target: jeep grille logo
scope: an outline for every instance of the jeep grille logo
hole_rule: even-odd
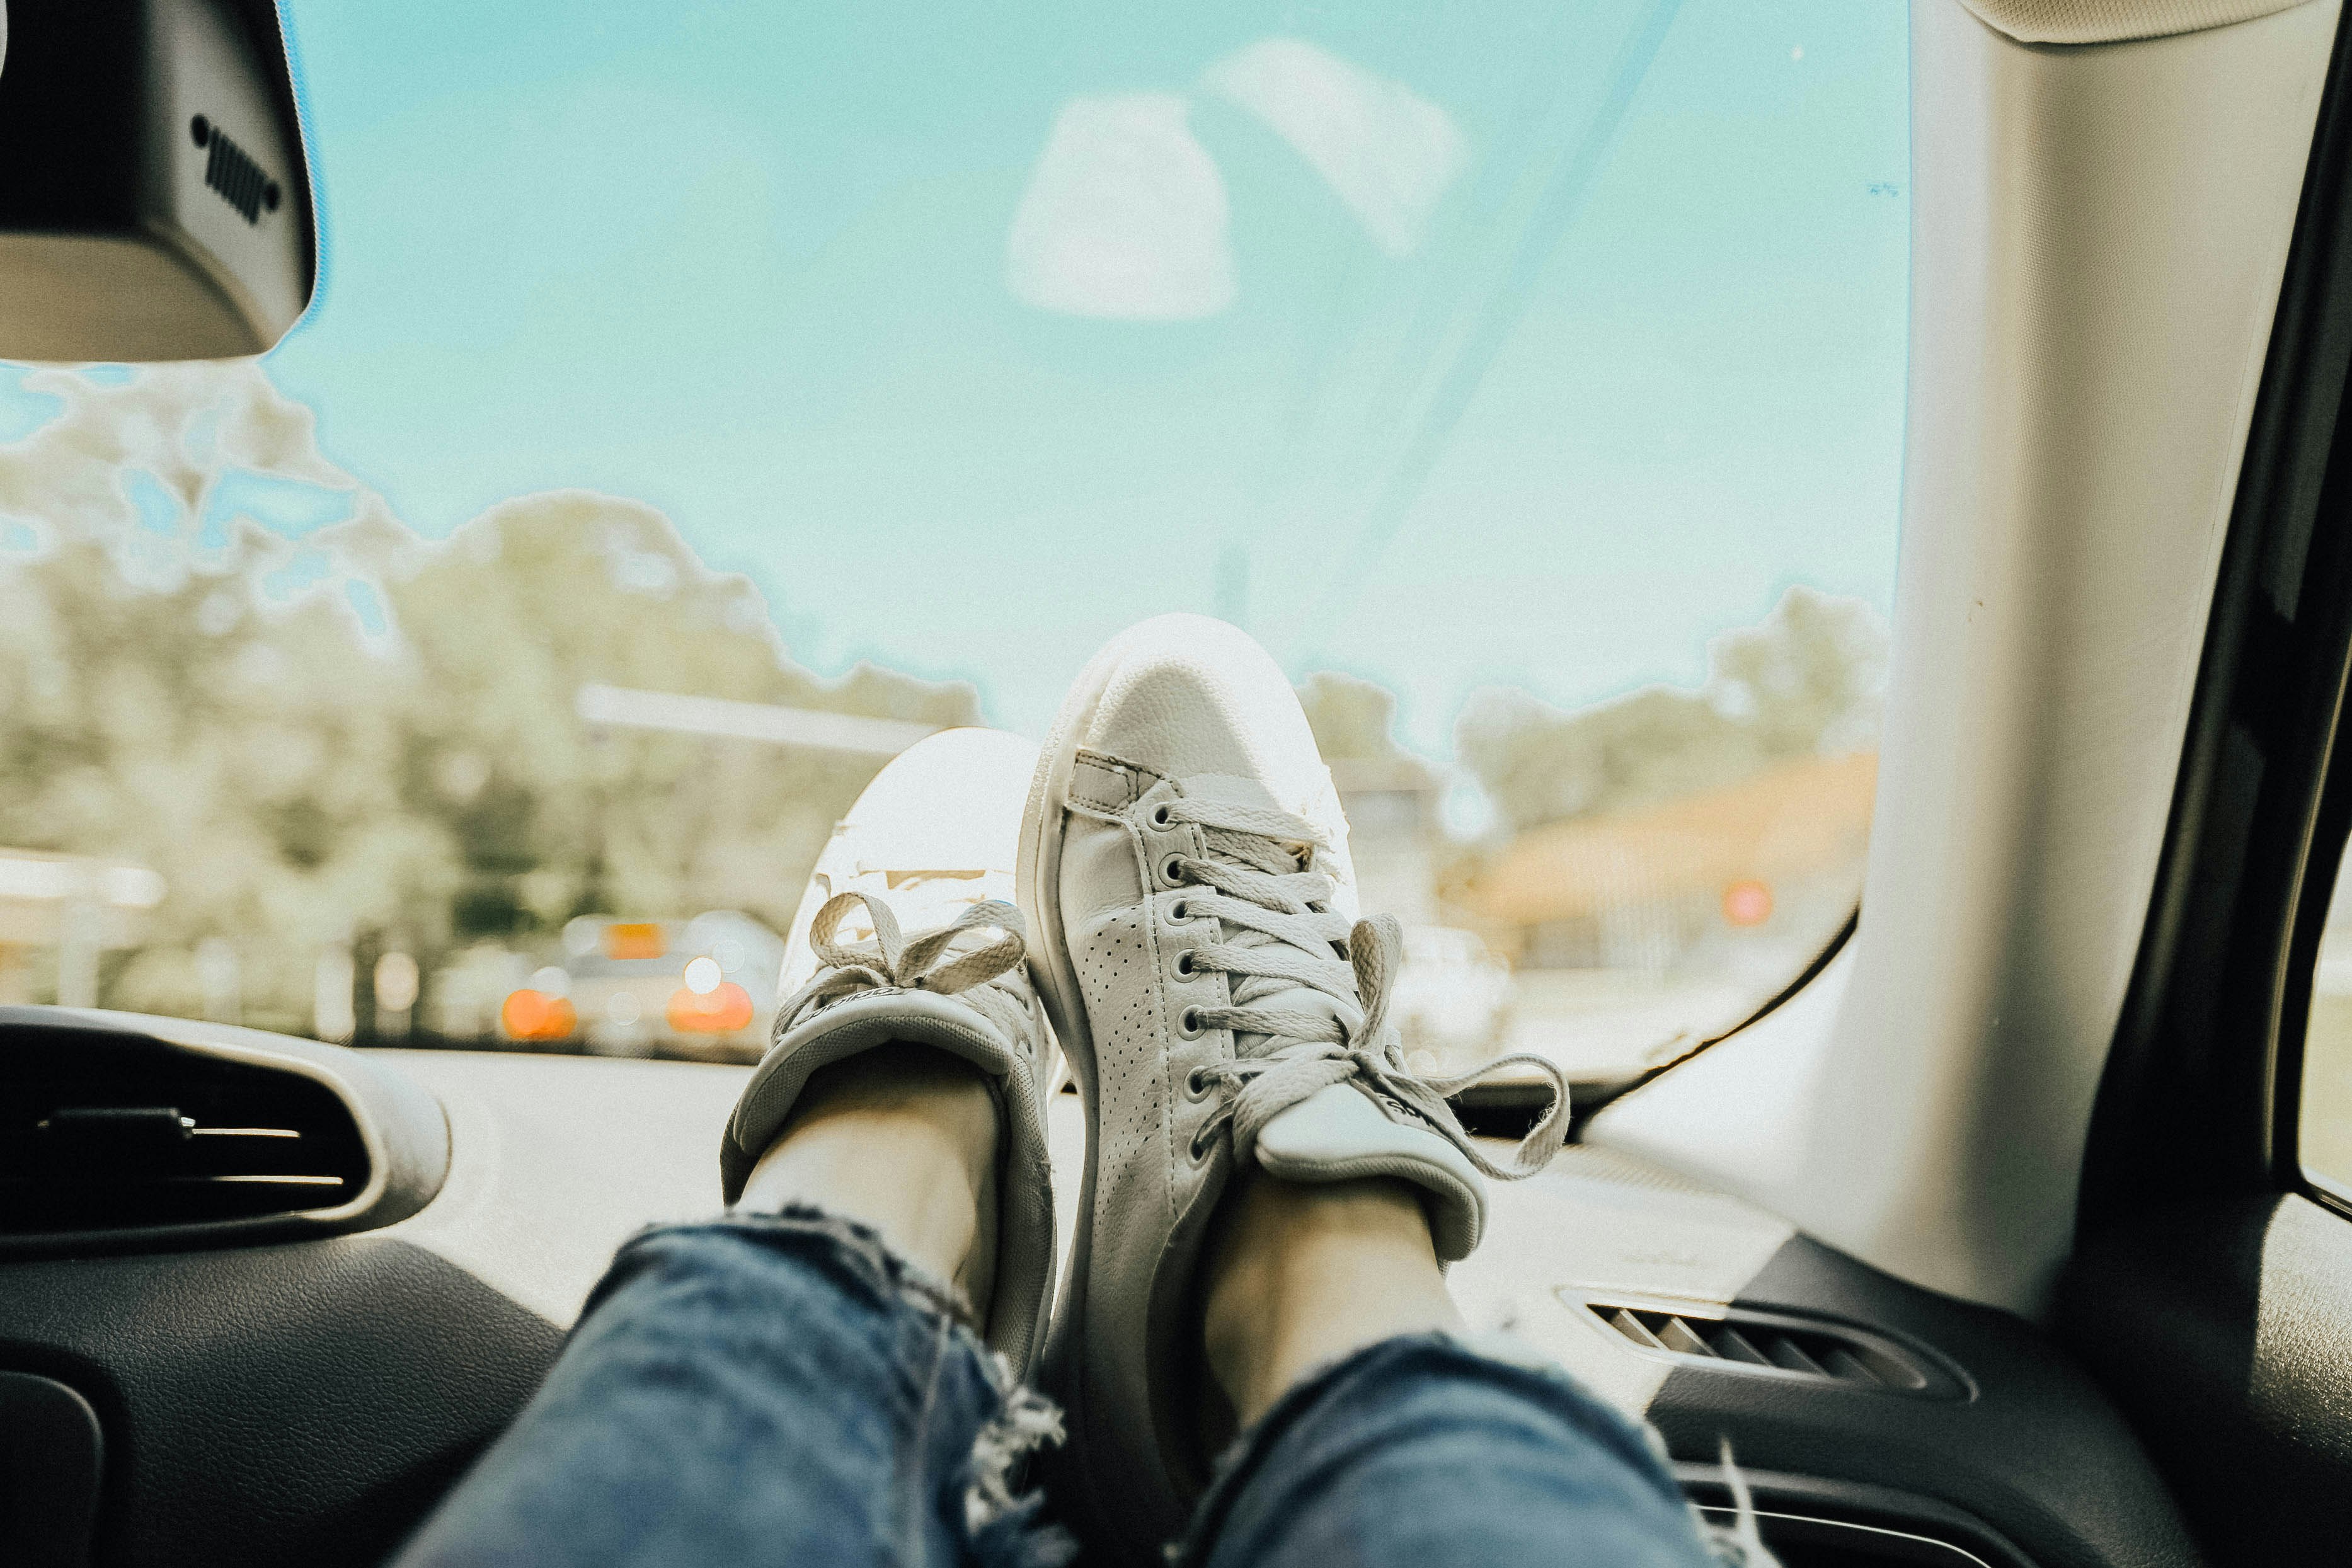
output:
[[[224,132],[200,114],[191,121],[190,131],[195,146],[209,150],[205,182],[250,225],[257,224],[261,211],[276,212],[283,197],[278,183],[268,177],[255,161]]]

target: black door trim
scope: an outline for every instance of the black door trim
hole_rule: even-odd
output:
[[[2300,1186],[2293,1137],[2303,1026],[2317,937],[2352,803],[2352,785],[2327,780],[2352,641],[2352,412],[2345,397],[2352,349],[2352,33],[2340,25],[2223,551],[2171,810],[2144,933],[2094,1110],[2082,1175],[2077,1227],[2085,1238],[2156,1206]]]

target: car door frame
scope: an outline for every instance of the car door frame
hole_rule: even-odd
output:
[[[2352,821],[2352,745],[2339,744],[2352,653],[2352,29],[2340,23],[2225,543],[2172,808],[2135,967],[2098,1092],[2082,1170],[2074,1254],[2061,1282],[2058,1330],[2132,1420],[2216,1563],[2323,1561],[2352,1536],[2352,1207],[2305,1177],[2296,1146],[2305,1035],[2321,931]]]

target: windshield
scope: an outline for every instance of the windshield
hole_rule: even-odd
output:
[[[1036,735],[1094,646],[1148,613],[1197,609],[1244,625],[1297,679],[1348,809],[1365,904],[1406,922],[1406,1044],[1447,1068],[1536,1049],[1589,1078],[1629,1071],[1733,1023],[1799,975],[1854,907],[1866,839],[1900,469],[1907,208],[1906,17],[1895,5],[1712,3],[1105,6],[352,5],[299,0],[286,8],[320,193],[322,286],[305,322],[254,363],[0,370],[0,999],[109,1005],[378,1042],[748,1057],[772,1010],[777,946],[827,828],[884,758],[934,727],[983,722]]]

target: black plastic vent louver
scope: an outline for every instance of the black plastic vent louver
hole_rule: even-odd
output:
[[[1659,1303],[1630,1303],[1563,1292],[1562,1297],[1633,1348],[1651,1354],[1730,1372],[1819,1380],[1858,1388],[1937,1398],[1966,1397],[1965,1382],[1928,1356],[1883,1336],[1846,1325],[1738,1308],[1670,1308]]]
[[[126,1231],[335,1208],[362,1196],[370,1175],[366,1149],[349,1109],[329,1087],[299,1072],[173,1052],[150,1052],[128,1058],[95,1044],[17,1062],[0,1087],[0,1237]]]

